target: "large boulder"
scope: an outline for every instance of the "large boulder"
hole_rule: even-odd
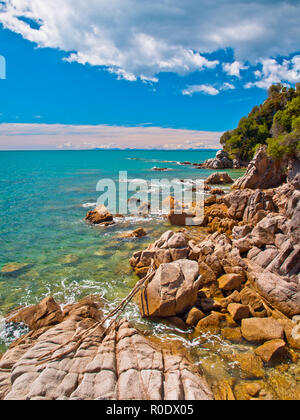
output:
[[[146,287],[140,294],[140,310],[143,316],[150,317],[170,317],[182,314],[195,305],[197,299],[197,295],[201,280],[199,276],[199,268],[197,262],[184,259],[165,264],[161,264],[153,278]]]
[[[231,184],[234,182],[232,178],[225,172],[216,172],[208,177],[205,182],[207,184],[213,185],[216,184],[220,185],[221,184]]]
[[[113,222],[113,216],[108,210],[105,206],[101,205],[102,206],[97,206],[93,211],[89,211],[87,214],[85,219],[90,223],[92,224],[99,225],[105,225],[112,224]]]
[[[172,231],[168,231],[163,234],[159,240],[152,244],[145,250],[134,253],[132,258],[130,260],[131,265],[139,277],[144,277],[147,273],[151,264],[152,259],[157,269],[160,264],[174,261],[186,258],[190,252],[190,248],[187,240],[184,234],[180,232],[176,233]]]
[[[262,146],[258,148],[253,160],[250,163],[244,176],[240,178],[234,183],[233,188],[240,189],[244,189],[248,188],[253,189],[261,188],[262,189],[266,189],[276,187],[283,183],[285,181],[286,177],[284,170],[285,166],[282,161],[278,160],[274,160],[267,155],[266,146]]]

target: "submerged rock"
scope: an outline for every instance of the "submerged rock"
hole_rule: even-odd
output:
[[[78,256],[70,254],[71,255],[67,255],[60,259],[60,263],[64,265],[74,265],[78,263],[80,259]]]
[[[226,327],[222,329],[221,333],[223,338],[232,342],[237,343],[241,342],[242,340],[242,338],[241,329],[237,327],[237,328]]]
[[[20,274],[30,268],[31,266],[30,264],[24,263],[12,262],[14,263],[9,263],[2,267],[1,272],[2,275],[7,276],[12,276],[10,277],[16,276]]]
[[[129,233],[124,233],[126,234],[122,235],[124,238],[139,238],[147,236],[147,232],[142,228],[139,228]]]
[[[236,362],[241,370],[243,378],[248,379],[256,379],[263,378],[265,375],[262,359],[256,355],[252,352],[245,353],[235,353],[231,355],[226,355],[226,358],[232,362]]]
[[[173,170],[170,168],[165,168],[153,167],[152,170],[153,171],[163,172]]]

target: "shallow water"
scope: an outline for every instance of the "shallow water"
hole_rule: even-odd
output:
[[[214,151],[184,152],[134,151],[87,151],[69,152],[60,151],[56,152],[0,152],[0,269],[10,262],[27,263],[28,267],[16,276],[7,277],[0,274],[0,316],[6,314],[14,308],[35,303],[51,293],[61,303],[70,303],[89,293],[102,293],[110,301],[127,292],[135,281],[127,260],[133,253],[157,239],[160,234],[168,228],[167,224],[159,218],[132,218],[120,219],[116,225],[106,229],[90,227],[84,221],[85,214],[97,200],[96,184],[100,178],[111,178],[117,181],[119,170],[127,170],[129,179],[142,178],[149,180],[153,178],[205,178],[213,171],[197,170],[190,166],[177,165],[178,161],[190,160],[200,162],[215,155]],[[131,230],[142,225],[148,230],[148,236],[137,241],[120,239],[122,232]],[[153,165],[163,167],[167,165],[172,171],[161,173],[152,172]],[[65,264],[64,257],[69,255],[78,257],[78,261],[71,265]]]

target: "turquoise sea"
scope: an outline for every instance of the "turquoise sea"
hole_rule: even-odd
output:
[[[28,264],[21,272],[10,276],[0,274],[0,319],[15,308],[36,303],[46,296],[52,295],[60,304],[71,303],[86,295],[99,293],[106,299],[108,307],[129,293],[136,281],[136,277],[131,270],[128,260],[136,250],[142,249],[158,238],[160,234],[169,228],[167,221],[159,217],[145,219],[130,217],[121,220],[113,226],[108,228],[91,227],[84,222],[85,213],[92,208],[98,197],[96,186],[99,179],[104,178],[118,179],[120,171],[128,171],[128,178],[167,178],[192,179],[205,178],[214,171],[200,170],[190,166],[177,164],[184,161],[201,162],[215,156],[216,151],[211,150],[191,151],[147,151],[143,150],[107,151],[96,150],[94,151],[48,151],[0,152],[0,271],[6,264],[15,262]],[[15,331],[7,331],[1,323],[0,330],[0,352],[21,332]],[[146,229],[148,236],[137,240],[122,239],[120,234],[142,226]],[[138,311],[133,303],[128,315],[138,319]],[[154,167],[167,167],[173,170],[161,173],[150,170]],[[240,176],[241,171],[229,171],[233,178]]]

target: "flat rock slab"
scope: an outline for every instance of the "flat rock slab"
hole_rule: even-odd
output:
[[[84,340],[78,349],[59,359],[38,365],[38,357],[48,352],[54,350],[88,327],[87,320],[77,322],[72,318],[49,329],[33,341],[28,338],[15,347],[9,350],[0,360],[0,399],[11,400],[93,400],[101,399],[116,400],[213,400],[213,395],[205,380],[188,360],[177,351],[172,351],[171,345],[166,348],[149,340],[131,326],[126,320],[122,320],[101,340],[102,332],[101,328]],[[68,347],[64,347],[53,354],[60,355]]]

